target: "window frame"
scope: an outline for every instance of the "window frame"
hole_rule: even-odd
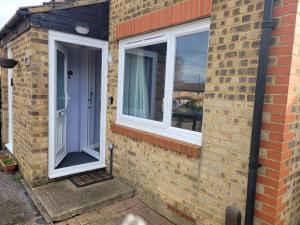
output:
[[[156,76],[157,76],[155,68],[156,68],[158,59],[157,53],[152,52],[147,50],[139,51],[141,50],[132,49],[128,49],[127,52],[127,54],[133,54],[141,56],[144,56],[152,59],[153,64],[152,67],[152,74],[153,76],[151,80],[151,88],[152,90],[154,86],[153,85],[156,81]],[[151,92],[151,107],[153,104],[154,99],[155,101],[155,92]],[[152,114],[155,113],[155,108],[151,108],[151,112],[150,115],[154,115]],[[124,69],[125,71],[125,67],[124,65]],[[122,103],[123,105],[123,100]],[[122,110],[123,112],[123,107]],[[123,90],[124,92],[124,89]]]
[[[174,75],[175,70],[176,48],[176,38],[187,35],[211,30],[210,29],[210,18],[192,22],[174,27],[148,33],[125,39],[119,41],[119,56],[118,79],[117,110],[117,116],[116,123],[128,127],[141,130],[171,138],[193,144],[201,145],[202,141],[202,132],[193,131],[180,128],[172,127],[172,118]],[[167,43],[165,76],[165,82],[163,112],[163,120],[161,121],[140,118],[123,114],[123,89],[125,70],[125,54],[126,50],[132,50],[135,48],[158,44],[161,43]],[[170,101],[166,101],[167,98]]]

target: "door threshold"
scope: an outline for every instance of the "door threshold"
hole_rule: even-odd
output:
[[[63,168],[56,169],[55,168],[53,172],[49,173],[49,177],[50,179],[62,177],[66,176],[80,173],[98,169],[104,168],[107,166],[104,164],[100,164],[100,161],[95,161],[97,162],[93,162],[79,165],[71,166]]]

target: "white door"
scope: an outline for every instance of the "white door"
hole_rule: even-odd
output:
[[[56,116],[55,149],[55,167],[59,164],[67,154],[66,145],[66,116],[67,116],[66,112],[68,103],[67,84],[67,52],[63,47],[56,43],[55,59],[56,58],[55,62],[56,84]]]
[[[89,73],[88,74],[88,95],[87,118],[87,136],[86,145],[87,147],[83,149],[89,154],[99,160],[100,148],[100,137],[101,115],[100,117],[101,111],[101,86],[102,84],[101,79],[102,55],[102,50],[98,49],[100,50],[94,51],[90,51],[88,55],[88,69]]]

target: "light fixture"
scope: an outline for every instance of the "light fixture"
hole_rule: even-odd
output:
[[[87,24],[82,22],[78,22],[75,27],[75,31],[80,34],[88,34],[89,32],[89,28]]]
[[[19,62],[13,59],[9,58],[0,57],[0,65],[1,67],[10,69],[15,67],[18,63]]]

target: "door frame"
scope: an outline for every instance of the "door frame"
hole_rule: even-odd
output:
[[[5,146],[10,153],[13,153],[13,88],[12,84],[13,76],[13,69],[8,69],[8,75],[7,73],[8,83],[8,92],[7,90],[8,98],[8,139],[8,143],[5,144]],[[10,44],[8,44],[7,47],[7,54],[8,58],[13,58],[13,54],[12,49]]]
[[[105,162],[106,119],[107,91],[107,78],[108,62],[107,58],[108,54],[108,42],[91,38],[50,30],[48,32],[48,38],[49,74],[48,79],[49,83],[48,90],[48,129],[49,133],[48,138],[48,176],[50,179],[73,174],[106,167]],[[56,122],[55,118],[56,108],[56,90],[55,61],[55,47],[57,41],[85,46],[97,48],[102,50],[101,82],[101,108],[100,141],[100,157],[99,161],[63,168],[55,169],[55,128]]]

